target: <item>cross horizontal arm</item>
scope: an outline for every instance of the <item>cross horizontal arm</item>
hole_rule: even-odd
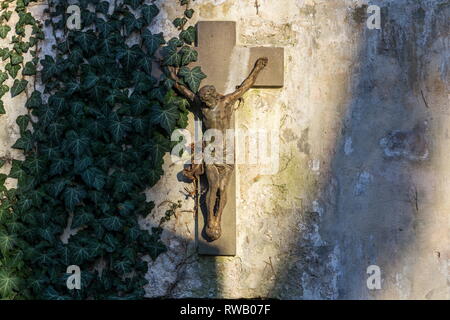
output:
[[[261,71],[267,66],[268,62],[268,58],[264,57],[258,59],[253,69],[250,74],[243,82],[238,88],[235,92],[232,93],[225,96],[225,99],[227,99],[231,102],[234,102],[241,98],[247,91],[253,87],[256,82],[258,76]]]

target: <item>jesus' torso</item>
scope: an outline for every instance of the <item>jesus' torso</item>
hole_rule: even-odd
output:
[[[203,116],[203,122],[206,130],[213,129],[221,131],[223,141],[219,145],[215,139],[214,151],[211,156],[215,157],[219,151],[224,157],[215,158],[213,165],[219,167],[227,167],[231,169],[234,167],[234,147],[230,149],[227,145],[227,130],[234,128],[232,121],[232,117],[234,109],[234,103],[222,97],[215,106],[211,107],[202,104],[201,109]],[[228,150],[233,153],[232,155],[227,154]],[[232,160],[229,164],[230,156]],[[209,145],[210,142],[205,145]]]
[[[221,98],[215,106],[211,107],[206,107],[208,106],[202,104],[201,109],[203,116],[203,122],[206,130],[211,129],[221,130],[225,134],[226,129],[232,129],[232,123],[231,123],[233,111],[233,103],[231,103],[225,99]]]

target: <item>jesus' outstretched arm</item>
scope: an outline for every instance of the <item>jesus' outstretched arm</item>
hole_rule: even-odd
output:
[[[258,59],[251,73],[250,74],[237,89],[236,91],[232,93],[225,96],[225,100],[226,98],[231,103],[236,101],[242,97],[251,87],[253,87],[256,82],[258,76],[261,71],[266,67],[268,63],[268,59],[267,57],[263,57]]]

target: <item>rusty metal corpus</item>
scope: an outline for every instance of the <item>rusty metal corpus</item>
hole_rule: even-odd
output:
[[[177,69],[171,68],[171,76],[175,82],[174,86],[177,92],[189,99],[192,104],[199,106],[201,110],[203,123],[206,130],[213,129],[218,130],[224,133],[227,130],[233,129],[231,121],[235,103],[254,85],[260,72],[268,65],[268,58],[264,57],[258,59],[251,73],[237,89],[231,94],[223,95],[217,92],[214,86],[205,86],[200,89],[198,94],[195,94],[179,82],[176,73]],[[210,241],[214,241],[220,238],[222,233],[221,228],[221,219],[223,211],[227,202],[227,188],[234,170],[234,164],[211,162],[213,163],[192,164],[189,169],[185,169],[183,173],[189,180],[193,181],[205,172],[208,183],[208,189],[206,197],[207,219],[205,226],[205,233]],[[226,152],[226,147],[221,151]]]

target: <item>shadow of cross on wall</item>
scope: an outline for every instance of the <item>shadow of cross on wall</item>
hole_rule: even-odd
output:
[[[261,57],[269,57],[269,64],[260,74],[254,87],[263,88],[281,88],[284,84],[284,48],[266,47],[252,47],[236,46],[236,23],[232,21],[200,21],[197,25],[197,43],[198,61],[192,66],[201,66],[202,70],[207,76],[202,85],[213,85],[220,94],[228,94],[234,91],[245,79],[250,73],[257,59]],[[199,254],[210,255],[223,255],[232,256],[236,254],[236,170],[235,170],[228,186],[227,195],[228,200],[222,214],[222,235],[218,240],[211,242],[206,241],[204,229],[207,215],[204,199],[204,193],[197,220],[196,237]],[[202,129],[200,124],[195,129],[197,142],[201,137]],[[204,192],[207,186],[204,180],[201,185]]]

